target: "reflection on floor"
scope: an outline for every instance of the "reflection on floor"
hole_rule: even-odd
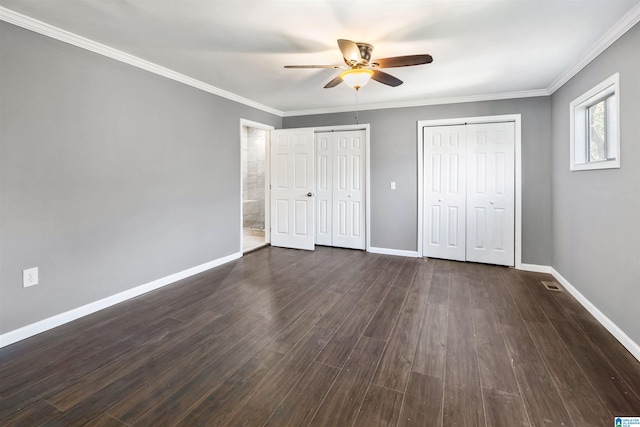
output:
[[[266,245],[265,240],[265,235],[264,231],[259,230],[255,230],[244,228],[243,231],[243,254],[253,250]]]

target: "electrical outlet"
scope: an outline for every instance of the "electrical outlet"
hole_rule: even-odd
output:
[[[38,267],[34,267],[29,269],[23,270],[23,286],[24,288],[32,286],[37,285],[39,280],[38,273]]]

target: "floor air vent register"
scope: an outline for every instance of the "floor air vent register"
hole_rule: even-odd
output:
[[[548,290],[553,291],[558,291],[558,292],[562,290],[556,283],[548,281],[541,281],[542,285]]]

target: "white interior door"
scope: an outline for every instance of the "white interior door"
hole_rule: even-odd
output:
[[[471,261],[510,266],[514,265],[515,207],[514,156],[515,134],[514,122],[467,125],[467,136],[468,181],[467,190],[467,260]]]
[[[466,125],[456,126],[423,127],[424,145],[424,213],[425,217],[423,233],[424,254],[430,257],[464,261],[466,256]]]
[[[310,250],[314,250],[315,232],[314,207],[314,132],[312,128],[292,129],[275,130],[271,132],[271,245],[276,246]]]
[[[365,130],[320,133],[316,134],[317,198],[317,227],[316,244],[356,249],[365,249],[365,141],[366,135]]]

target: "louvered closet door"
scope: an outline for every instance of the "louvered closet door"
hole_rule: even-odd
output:
[[[320,133],[316,134],[316,165],[317,211],[316,244],[356,249],[365,249],[365,187],[365,131],[345,131],[341,132]]]
[[[468,183],[467,188],[467,260],[470,261],[510,266],[514,265],[515,208],[514,151],[515,140],[514,123],[492,123],[489,124],[468,125],[467,134]]]
[[[424,252],[426,256],[430,257],[464,261],[466,256],[466,217],[466,126],[454,126],[424,127],[424,208],[425,218],[423,232]]]

